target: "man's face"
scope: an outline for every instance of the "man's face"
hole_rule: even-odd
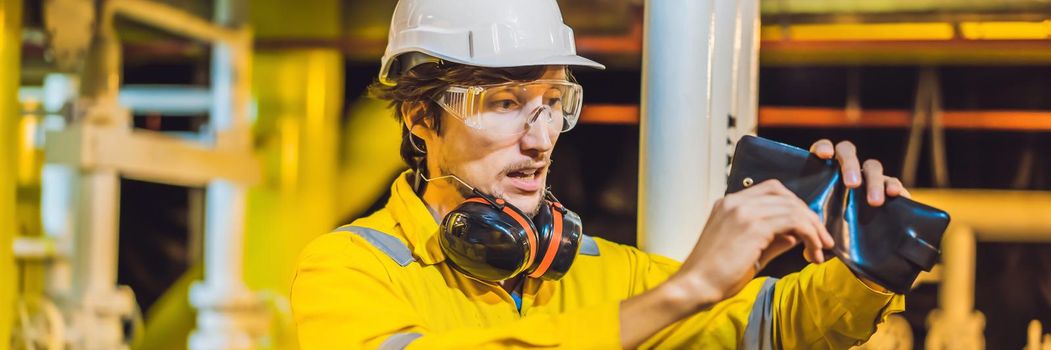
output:
[[[443,112],[442,134],[433,139],[433,145],[428,143],[429,158],[437,162],[439,173],[431,172],[436,175],[455,175],[480,191],[502,198],[530,215],[535,214],[546,188],[546,177],[551,161],[550,156],[560,133],[563,121],[557,117],[550,124],[542,119],[533,123],[522,132],[513,134],[499,134],[488,130],[472,128],[447,112]],[[544,89],[536,89],[516,98],[517,102],[526,104],[523,110],[530,111],[541,105],[546,98]],[[552,66],[546,69],[541,79],[567,80],[565,68]],[[498,94],[493,94],[493,101],[499,102],[502,97]]]

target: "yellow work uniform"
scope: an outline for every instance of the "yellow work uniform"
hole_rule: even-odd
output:
[[[366,231],[340,230],[316,238],[301,254],[290,294],[302,349],[350,349],[367,348],[452,349],[553,347],[576,349],[612,349],[620,347],[619,308],[621,301],[659,285],[681,266],[677,261],[590,236],[591,252],[578,254],[570,271],[559,281],[526,280],[522,289],[520,312],[512,296],[495,283],[479,282],[456,271],[447,263],[437,241],[438,224],[406,180],[406,173],[393,183],[391,196],[384,208],[351,224]],[[775,342],[785,349],[843,349],[867,339],[886,315],[904,310],[904,296],[874,291],[855,277],[843,263],[834,259],[822,264],[812,264],[771,284],[760,278],[752,281],[736,295],[668,327],[649,339],[642,347],[724,349],[741,348],[752,309],[764,284],[771,286],[770,305]]]

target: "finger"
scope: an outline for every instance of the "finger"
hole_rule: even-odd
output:
[[[830,249],[834,247],[834,241],[832,237],[820,216],[808,207],[805,210],[805,211],[810,223],[814,226],[824,249]]]
[[[780,181],[776,179],[768,179],[755,186],[758,193],[765,194],[790,195],[794,196],[794,194]]]
[[[855,188],[861,186],[861,179],[860,164],[857,157],[856,148],[850,141],[843,141],[836,145],[835,150],[835,156],[840,164],[844,183],[848,188]]]
[[[797,197],[773,193],[764,195],[750,198],[732,212],[738,222],[751,224],[752,229],[757,230],[760,235],[773,235],[771,241],[774,237],[787,235],[796,237],[803,242],[806,247],[804,251],[807,261],[820,263],[824,261],[824,253],[820,250],[834,247],[834,241],[819,216]]]
[[[812,231],[804,231],[798,230],[792,233],[798,237],[803,237],[801,240],[804,246],[804,258],[807,262],[814,263],[819,263],[824,262],[824,253],[818,239],[817,240],[818,235]]]
[[[821,139],[812,144],[810,148],[810,152],[822,159],[830,159],[834,156],[835,150],[833,144],[830,140],[826,139]]]
[[[870,205],[877,207],[883,204],[885,197],[885,181],[883,173],[883,167],[881,163],[874,159],[867,159],[863,165],[863,169],[867,191],[867,200]]]
[[[747,201],[751,198],[768,195],[776,195],[794,198],[798,198],[793,192],[786,187],[778,179],[768,179],[734,194],[728,195],[725,197],[735,196],[739,198],[730,200],[730,203],[724,203],[727,204],[733,204]]]
[[[811,225],[816,232],[820,245],[826,249],[831,249],[834,245],[834,241],[820,216],[805,203],[797,197],[774,194],[770,194],[762,197],[758,197],[747,205],[751,208],[750,213],[755,215],[748,219],[757,220],[768,219],[775,216],[789,215],[794,217],[801,218]]]
[[[765,249],[762,252],[759,259],[760,269],[768,265],[770,261],[795,247],[800,242],[794,236],[788,235],[780,235],[775,237],[773,242]]]
[[[754,214],[758,209],[756,201],[768,196],[781,196],[781,190],[777,187],[784,187],[776,180],[767,180],[738,192],[726,195],[716,201],[712,211],[729,212],[731,213],[743,211],[748,214]]]
[[[823,262],[823,253],[821,250],[822,245],[817,232],[812,224],[803,219],[796,212],[796,215],[788,215],[771,218],[766,220],[765,223],[771,233],[775,234],[775,237],[779,235],[789,235],[794,236],[804,244],[804,256],[811,262]]]
[[[911,198],[911,194],[905,189],[905,187],[900,180],[894,177],[886,177],[885,180],[886,194],[891,197],[902,196],[907,198]]]
[[[804,202],[796,197],[792,197],[778,194],[767,194],[750,198],[747,202],[743,202],[739,210],[747,212],[747,216],[740,219],[749,220],[764,220],[779,216],[797,216],[807,218],[818,221],[817,214],[808,208]]]
[[[804,226],[804,230],[797,231],[797,234],[806,235],[804,242],[807,251],[810,251],[811,257],[808,261],[819,263],[824,262],[823,249],[827,248],[831,248],[831,237],[827,233],[823,225],[811,218],[804,216],[799,216],[802,222],[799,224]],[[806,214],[812,213],[808,209]]]
[[[804,220],[813,227],[819,241],[819,246],[829,249],[834,246],[834,241],[830,233],[828,232],[824,222],[821,218],[818,213],[811,209],[807,203],[796,197],[785,198],[792,206],[794,211],[793,215]]]
[[[780,195],[785,198],[790,199],[799,199],[798,195],[789,189],[780,181],[776,179],[771,179],[763,182],[768,183],[764,190],[765,193],[770,194]]]
[[[834,241],[829,233],[820,217],[803,202],[799,199],[796,209],[798,213],[796,217],[800,218],[804,221],[803,225],[808,225],[812,230],[815,239],[814,246],[817,253],[815,256],[816,259],[810,262],[823,262],[824,260],[822,249],[831,249],[834,245]]]

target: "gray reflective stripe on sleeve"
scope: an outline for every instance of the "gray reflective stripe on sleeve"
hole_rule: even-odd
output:
[[[422,334],[418,333],[398,333],[389,337],[379,346],[378,350],[399,350],[403,349],[408,346],[411,342],[418,338],[422,337]]]
[[[765,280],[756,298],[748,320],[743,340],[743,350],[774,350],[773,338],[774,339],[773,301],[775,288],[775,284],[778,279],[770,277]]]
[[[581,246],[579,250],[579,254],[583,255],[594,256],[600,256],[599,248],[593,238],[587,235],[582,235]]]
[[[378,249],[386,254],[402,267],[406,266],[415,260],[409,248],[402,242],[395,237],[390,235],[373,229],[357,226],[343,226],[334,231],[339,231],[350,232],[364,239]]]

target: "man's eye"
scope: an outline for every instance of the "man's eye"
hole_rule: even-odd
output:
[[[544,98],[547,105],[553,107],[562,102],[562,92],[557,89],[550,89],[544,94]]]
[[[512,99],[502,99],[494,101],[490,104],[491,108],[498,111],[508,111],[516,109],[518,105],[518,102]]]

